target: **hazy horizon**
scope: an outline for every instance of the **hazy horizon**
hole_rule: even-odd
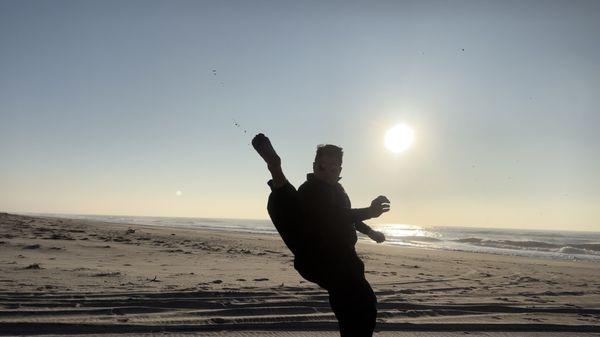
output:
[[[169,219],[173,218],[178,219],[196,219],[219,220],[229,220],[264,221],[271,224],[270,218],[232,218],[224,217],[180,216],[140,215],[118,214],[89,214],[67,213],[25,212],[9,212],[9,214],[14,214],[30,216],[48,216],[60,218],[60,217],[79,216],[110,217],[153,218],[162,218]],[[397,223],[381,221],[377,221],[372,227],[377,228],[381,225],[390,225],[411,226],[423,228],[441,227],[458,228],[483,229],[496,230],[512,230],[554,232],[581,232],[600,233],[600,230],[590,229],[532,229],[517,227],[483,227],[472,224],[458,225],[430,224],[424,224],[418,225],[401,223]]]
[[[382,1],[378,2],[210,1],[52,1],[0,1],[0,212],[16,212],[266,219],[269,173],[249,143],[253,135],[261,131],[270,137],[283,160],[283,169],[297,188],[311,171],[316,144],[329,143],[344,147],[343,184],[355,207],[366,207],[378,194],[390,197],[393,209],[371,223],[600,231],[600,6],[598,1],[510,1],[494,2]],[[399,122],[412,126],[416,140],[406,151],[396,155],[383,146],[385,132]]]

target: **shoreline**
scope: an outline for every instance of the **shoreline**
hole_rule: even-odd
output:
[[[508,256],[516,258],[582,262],[600,263],[600,255],[560,254],[556,252],[531,249],[515,249],[476,245],[467,245],[460,248],[456,248],[401,242],[393,242],[388,240],[380,245],[384,246],[395,247],[391,249],[407,249],[411,248],[444,252],[460,252],[478,254],[488,254],[496,256]],[[195,225],[183,224],[178,224],[174,221],[167,224],[149,224],[121,221],[122,220],[108,221],[105,219],[92,219],[89,217],[113,217],[111,216],[95,215],[73,214],[71,218],[64,214],[48,215],[36,215],[14,214],[16,215],[56,219],[89,221],[134,226],[148,226],[156,228],[192,230],[205,231],[217,233],[231,233],[235,235],[264,235],[273,237],[275,239],[281,239],[272,224],[270,229],[262,230],[245,229],[223,226],[208,226],[204,227]],[[136,218],[177,219],[206,220],[211,222],[236,221],[261,221],[270,223],[269,219],[239,219],[217,218],[174,217],[132,216],[116,215],[119,218]],[[361,233],[357,233],[358,237],[358,244],[372,244],[379,245],[374,242]],[[554,231],[554,232],[566,234],[571,232],[565,231]],[[495,230],[511,230],[497,228]],[[589,233],[600,234],[600,232],[591,232]],[[485,228],[476,228],[479,230],[485,230]],[[523,240],[526,244],[529,241]]]

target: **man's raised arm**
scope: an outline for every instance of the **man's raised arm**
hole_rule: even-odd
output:
[[[380,196],[373,201],[370,207],[358,208],[330,207],[327,202],[323,199],[324,195],[314,188],[307,187],[303,185],[298,189],[302,202],[305,213],[309,218],[320,219],[327,221],[341,221],[355,224],[369,219],[378,217],[383,213],[389,211],[389,201],[385,196]]]

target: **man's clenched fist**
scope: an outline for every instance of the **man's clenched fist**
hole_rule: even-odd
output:
[[[388,198],[384,196],[381,195],[379,196],[373,200],[369,208],[371,213],[372,218],[376,218],[380,216],[381,214],[390,210],[390,202]]]

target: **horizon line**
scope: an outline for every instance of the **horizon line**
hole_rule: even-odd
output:
[[[217,217],[187,216],[172,216],[150,215],[113,214],[102,214],[80,213],[66,213],[44,212],[32,212],[10,211],[0,211],[8,214],[21,215],[54,216],[58,217],[71,215],[80,216],[103,216],[126,217],[138,217],[161,218],[201,219],[213,219],[234,220],[271,221],[267,218],[239,218]],[[373,226],[388,225],[405,225],[414,226],[422,228],[441,227],[470,228],[482,229],[503,230],[532,231],[568,232],[581,232],[600,233],[600,229],[596,230],[580,229],[571,229],[567,230],[561,229],[527,229],[511,227],[497,227],[493,226],[485,227],[481,227],[469,225],[418,225],[389,222],[387,223],[373,224]]]

